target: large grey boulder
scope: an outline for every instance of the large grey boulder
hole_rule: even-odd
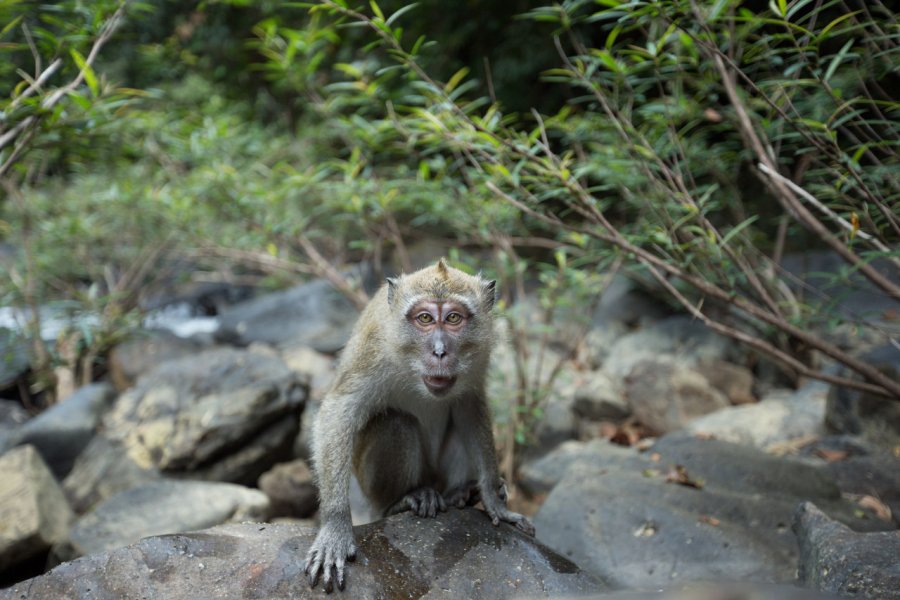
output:
[[[793,525],[800,547],[799,578],[801,582],[815,589],[852,596],[882,600],[900,600],[900,535],[897,531],[864,533],[854,532],[844,525],[831,519],[813,504],[807,502],[797,508]]]
[[[74,522],[66,543],[57,548],[55,554],[59,559],[68,560],[82,555],[109,550],[131,544],[147,536],[198,530],[225,523],[265,520],[269,514],[269,499],[260,491],[233,484],[213,482],[162,480],[144,484],[113,496]]]
[[[333,353],[342,348],[348,339],[358,313],[356,308],[326,280],[316,280],[285,290],[268,294],[229,307],[220,314],[220,326],[215,336],[223,342],[240,345],[248,345],[254,342],[262,342],[276,346],[288,344],[309,346],[320,352]]]
[[[719,440],[748,445],[765,450],[774,449],[793,440],[814,438],[825,434],[824,420],[827,385],[818,382],[810,384],[795,392],[784,390],[767,395],[759,403],[728,407],[692,420],[685,425],[685,430],[690,433],[711,436]]]
[[[661,356],[677,357],[679,364],[690,367],[719,360],[741,363],[741,352],[735,341],[716,333],[697,320],[685,315],[679,315],[666,318],[619,338],[609,350],[609,355],[603,366],[605,371],[619,378],[624,378],[631,374],[635,366],[644,361],[654,361]]]
[[[831,431],[858,435],[871,441],[889,448],[900,444],[900,402],[889,400],[869,393],[842,387],[833,386],[829,394],[826,410],[826,424]],[[890,343],[863,354],[860,358],[863,362],[880,370],[895,380],[900,380],[900,350]],[[852,376],[845,368],[842,374]]]
[[[40,452],[44,460],[57,478],[61,479],[67,475],[79,454],[83,451],[95,434],[98,425],[106,411],[111,407],[116,396],[114,389],[107,383],[96,383],[81,387],[72,394],[25,423],[16,431],[12,439],[14,444],[31,444]]]
[[[123,391],[133,386],[140,376],[151,371],[164,362],[193,356],[202,350],[203,346],[198,342],[180,337],[170,332],[161,330],[143,330],[129,339],[118,344],[111,351],[109,357],[109,376],[118,391]]]
[[[643,361],[636,364],[625,379],[625,398],[634,416],[643,424],[660,433],[678,430],[682,428],[693,419],[730,406],[727,396],[712,386],[706,378],[696,370],[689,368],[670,358],[662,357]]]
[[[574,402],[572,408],[576,415],[581,418],[595,421],[608,420],[620,420],[630,415],[630,409],[624,397],[620,384],[603,371],[590,371],[579,378],[574,394]]]
[[[76,513],[82,514],[114,495],[147,482],[159,479],[160,475],[157,469],[150,467],[142,467],[129,457],[120,444],[111,440],[103,435],[96,435],[75,461],[72,469],[61,484],[71,506]]]
[[[860,519],[855,516],[856,506],[841,499],[839,490],[825,469],[764,454],[754,448],[672,434],[661,439],[647,453],[593,452],[587,447],[566,466],[561,460],[556,467],[565,472],[535,517],[538,539],[589,571],[622,588],[645,589],[698,580],[792,582],[797,566],[797,547],[790,530],[793,509],[799,501],[814,500],[842,520],[858,528],[883,529],[891,526],[876,519]]]
[[[632,448],[614,444],[604,439],[596,439],[586,442],[568,441],[561,444],[550,452],[536,459],[523,464],[519,472],[519,483],[523,490],[534,496],[546,495],[562,480],[570,466],[579,462],[591,464],[606,472],[612,469],[640,472],[645,469],[651,468],[652,464],[645,456],[639,454]]]
[[[406,513],[354,529],[359,548],[358,558],[351,565],[343,598],[366,599],[399,598],[464,598],[469,599],[578,597],[605,591],[607,586],[539,543],[508,526],[493,527],[481,511],[453,509],[433,519],[420,519]],[[126,598],[165,598],[172,600],[203,598],[326,598],[321,586],[312,591],[302,571],[306,552],[317,531],[288,524],[246,524],[221,526],[199,532],[146,538],[131,546],[81,558],[59,566],[44,575],[0,591],[0,599],[41,598],[90,598],[98,600]]]
[[[299,426],[299,417],[308,392],[305,382],[274,355],[258,351],[221,348],[205,351],[190,358],[163,363],[140,379],[135,387],[123,394],[104,421],[107,436],[121,444],[130,459],[143,468],[155,468],[165,472],[203,474],[202,478],[253,484],[259,475],[272,465],[288,457]]]
[[[64,496],[53,476],[34,447],[25,445],[11,450],[0,456],[0,545],[0,572],[49,549],[51,545],[64,539],[73,516]]]

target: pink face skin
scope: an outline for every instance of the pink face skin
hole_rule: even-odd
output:
[[[429,301],[418,302],[407,314],[407,319],[422,333],[425,374],[423,376],[423,381],[426,387],[432,394],[443,395],[451,389],[456,381],[457,355],[459,334],[463,331],[470,316],[465,307],[454,301]]]

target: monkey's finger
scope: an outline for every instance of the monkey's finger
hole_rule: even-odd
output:
[[[316,564],[311,567],[308,566],[306,572],[308,577],[308,581],[311,587],[315,587],[318,582],[320,571],[320,565]]]
[[[356,557],[357,549],[355,545],[351,545],[348,550],[347,555],[347,559],[350,563],[351,562],[355,561]]]
[[[332,593],[334,588],[333,581],[333,577],[332,573],[333,569],[333,565],[329,563],[330,564],[326,564],[323,575],[323,586],[326,593]]]
[[[437,496],[438,508],[441,512],[445,512],[447,510],[447,506],[445,501],[442,495],[438,494]]]
[[[336,580],[337,586],[339,590],[343,591],[345,586],[345,562],[343,558],[338,558],[335,565],[336,573]]]
[[[520,530],[528,535],[533,537],[535,534],[535,528],[528,518],[523,517],[514,524]]]

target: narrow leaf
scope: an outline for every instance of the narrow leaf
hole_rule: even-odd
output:
[[[850,38],[841,49],[834,57],[831,61],[827,69],[823,79],[824,82],[828,82],[844,58],[850,50],[855,40]]]
[[[93,96],[98,96],[99,90],[98,82],[95,74],[92,68],[77,50],[73,48],[70,53],[75,62],[83,74],[86,82]]]

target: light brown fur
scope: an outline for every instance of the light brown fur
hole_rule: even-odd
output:
[[[494,338],[493,321],[494,283],[450,267],[442,260],[435,265],[391,280],[378,291],[361,314],[341,359],[334,385],[322,403],[314,428],[313,457],[320,490],[322,527],[308,554],[305,570],[313,587],[321,574],[326,591],[344,587],[345,560],[352,560],[356,550],[351,527],[348,495],[351,469],[355,472],[365,494],[383,515],[409,510],[421,516],[432,516],[445,509],[448,500],[479,498],[494,524],[505,520],[532,534],[534,528],[525,517],[507,510],[497,467],[485,388],[486,371]]]

